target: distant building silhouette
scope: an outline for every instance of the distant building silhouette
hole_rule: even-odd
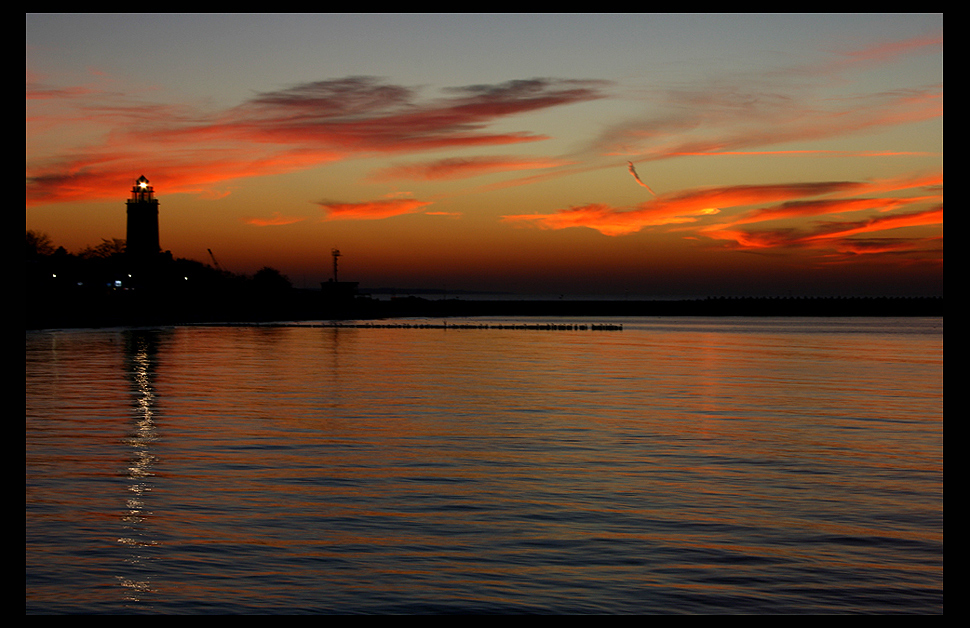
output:
[[[126,254],[131,258],[137,260],[151,260],[160,253],[158,214],[158,200],[154,198],[153,189],[146,177],[142,175],[135,183],[131,191],[131,196],[127,202],[127,229]]]

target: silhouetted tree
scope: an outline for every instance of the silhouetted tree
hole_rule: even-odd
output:
[[[28,259],[40,256],[45,256],[53,254],[55,250],[50,237],[45,233],[32,230],[26,230],[26,250]]]
[[[271,267],[265,266],[254,274],[252,282],[254,287],[262,291],[283,291],[290,290],[292,287],[290,280],[278,270]]]
[[[126,240],[122,239],[114,238],[110,240],[102,238],[101,244],[91,247],[87,247],[79,253],[80,257],[86,259],[105,259],[125,253]]]

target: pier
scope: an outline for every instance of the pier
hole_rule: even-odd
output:
[[[368,329],[428,329],[451,330],[520,330],[543,331],[623,331],[623,325],[614,323],[458,323],[379,322],[375,321],[361,322],[333,321],[326,322],[286,323],[277,322],[267,323],[243,323],[203,324],[199,326],[238,326],[327,328]]]

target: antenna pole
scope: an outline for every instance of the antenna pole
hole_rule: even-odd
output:
[[[342,255],[338,249],[334,248],[331,252],[333,257],[333,265],[334,283],[338,283],[338,257]]]

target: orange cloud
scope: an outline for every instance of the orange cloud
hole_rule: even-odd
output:
[[[531,222],[548,229],[560,229],[572,227],[588,227],[610,236],[625,235],[637,232],[648,227],[695,222],[701,218],[719,213],[721,209],[745,206],[829,193],[850,189],[858,184],[847,182],[822,182],[793,184],[733,186],[699,189],[666,194],[640,204],[633,208],[615,208],[601,204],[592,204],[560,210],[552,214],[538,214],[503,216],[505,222]]]
[[[341,203],[323,202],[319,203],[327,212],[326,220],[369,220],[382,219],[416,212],[433,203],[411,199],[391,199],[387,200],[368,201],[357,203]]]
[[[731,241],[740,248],[752,249],[783,248],[822,248],[858,254],[908,250],[924,250],[923,243],[928,241],[936,243],[937,239],[923,236],[877,240],[854,239],[853,236],[883,232],[909,227],[943,227],[943,212],[942,205],[928,209],[901,214],[891,214],[851,221],[830,221],[807,226],[793,226],[774,229],[750,230],[727,227],[707,230],[705,234],[712,238]],[[935,252],[942,261],[942,246]]]
[[[614,208],[604,204],[591,204],[560,210],[553,214],[535,214],[502,216],[503,222],[531,222],[547,229],[562,229],[574,227],[587,227],[609,236],[619,236],[635,233],[647,227],[694,222],[700,217],[715,214],[720,210],[716,208],[684,208],[662,207],[653,208],[641,206],[637,209],[626,209]]]
[[[282,215],[278,212],[274,212],[271,218],[248,217],[243,219],[243,222],[256,226],[279,226],[292,224],[305,220],[305,217],[285,216]]]
[[[874,210],[882,213],[928,202],[942,202],[942,174],[926,175],[855,183],[819,192],[836,197],[824,199],[795,199],[775,206],[758,208],[736,217],[728,224],[735,225],[836,214]],[[725,223],[711,228],[711,230],[723,229]],[[916,195],[902,196],[913,190],[917,191]],[[858,196],[845,196],[851,193]]]
[[[118,191],[128,189],[139,174],[148,174],[154,185],[168,194],[187,193],[212,194],[215,186],[229,181],[275,173],[285,173],[304,169],[311,163],[320,164],[338,157],[332,154],[318,153],[311,156],[284,152],[261,154],[236,148],[227,149],[190,147],[142,151],[139,147],[121,148],[115,153],[92,150],[78,155],[71,162],[64,161],[28,169],[26,202],[28,206],[40,204],[73,201],[86,201],[117,197]],[[143,170],[133,171],[132,164],[139,164]]]
[[[686,238],[701,242],[701,237],[730,243],[733,248],[757,251],[804,249],[816,249],[831,262],[847,255],[907,255],[911,259],[942,261],[942,228],[943,220],[941,176],[867,182],[828,182],[754,186],[736,186],[691,190],[665,195],[630,208],[616,208],[600,203],[565,209],[549,214],[505,216],[505,222],[528,222],[550,230],[585,226],[608,236],[630,235],[645,228],[679,225],[679,229],[687,228]],[[767,204],[772,206],[757,207],[739,215],[725,215],[724,210]],[[905,236],[887,234],[903,228],[918,228]],[[859,193],[884,193],[892,196],[850,196]],[[926,228],[939,227],[939,236],[926,234]],[[755,228],[762,223],[775,223],[774,228]],[[897,195],[915,189],[916,193],[906,198]],[[823,216],[833,217],[826,221],[807,222]],[[863,217],[850,220],[840,218],[849,214]],[[827,195],[835,198],[812,198]],[[899,210],[918,208],[904,213]]]
[[[904,214],[888,215],[846,223],[830,223],[820,226],[814,234],[806,236],[804,240],[808,242],[824,239],[844,238],[858,234],[892,230],[907,227],[936,226],[943,226],[943,208],[940,206],[932,209]]]
[[[918,199],[884,198],[820,199],[791,201],[778,206],[755,210],[735,220],[732,224],[744,224],[831,214],[872,210],[887,211],[907,206],[916,202],[925,201],[925,196]]]

